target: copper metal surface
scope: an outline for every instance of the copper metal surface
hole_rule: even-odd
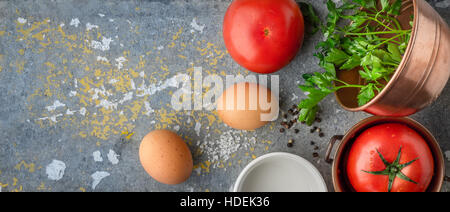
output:
[[[429,146],[434,158],[434,175],[430,184],[426,192],[439,192],[442,187],[445,175],[445,163],[443,154],[437,141],[431,133],[421,124],[409,118],[381,117],[374,116],[363,120],[351,128],[344,137],[333,137],[331,144],[330,142],[329,150],[331,150],[337,138],[343,138],[339,144],[332,163],[332,173],[333,185],[336,192],[353,192],[354,190],[348,181],[345,168],[347,163],[348,153],[356,137],[365,130],[373,126],[385,123],[402,123],[417,131],[425,140]]]
[[[372,114],[382,116],[407,116],[415,113],[428,106],[436,100],[444,88],[449,78],[450,72],[450,30],[447,24],[431,6],[423,0],[412,0],[408,1],[404,1],[401,15],[397,18],[405,29],[409,24],[410,18],[414,13],[414,21],[411,38],[402,61],[391,79],[381,93],[364,106],[359,107],[357,101],[357,97],[359,90],[356,88],[347,88],[339,90],[336,94],[336,98],[343,108],[350,111],[365,111]],[[358,84],[363,84],[356,69],[349,71],[338,71],[338,78],[349,83]]]

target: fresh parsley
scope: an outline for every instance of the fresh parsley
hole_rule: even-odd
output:
[[[307,98],[302,100],[298,106],[300,110],[299,120],[309,125],[313,124],[318,109],[318,105],[326,96],[343,88],[359,88],[358,102],[360,106],[365,105],[375,97],[377,93],[381,92],[394,73],[401,61],[410,38],[411,30],[404,30],[395,16],[400,14],[402,1],[379,0],[379,4],[377,7],[377,0],[344,0],[342,6],[338,6],[331,0],[327,0],[328,13],[325,24],[319,24],[325,40],[318,43],[316,47],[318,51],[315,55],[319,60],[319,65],[326,72],[316,72],[312,74],[303,74],[305,84],[298,86],[307,94]],[[335,72],[355,69],[359,69],[360,76],[366,82],[362,85],[350,84],[338,79]],[[312,8],[308,8],[309,12],[315,12]],[[316,15],[308,14],[309,17],[317,17]]]

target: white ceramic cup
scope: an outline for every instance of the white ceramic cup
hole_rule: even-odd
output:
[[[248,165],[244,169],[239,176],[234,186],[233,192],[327,192],[327,186],[319,171],[309,162],[303,158],[289,153],[272,153],[261,156],[254,160]]]

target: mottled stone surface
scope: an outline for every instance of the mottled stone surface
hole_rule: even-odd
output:
[[[193,74],[193,67],[202,67],[204,75],[251,74],[234,62],[226,52],[221,33],[222,22],[229,0],[119,1],[78,0],[68,1],[53,0],[49,1],[0,1],[0,191],[229,191],[241,170],[256,157],[271,152],[290,152],[306,158],[319,169],[331,191],[331,166],[323,161],[328,140],[332,135],[341,134],[369,114],[347,112],[340,108],[331,95],[322,104],[322,122],[316,125],[323,130],[325,138],[310,133],[310,127],[298,125],[299,135],[292,131],[282,134],[278,133],[282,117],[272,124],[252,132],[243,132],[232,130],[219,121],[215,113],[208,111],[174,111],[170,105],[170,95],[178,89],[170,86],[170,79],[178,73]],[[162,128],[176,130],[187,141],[194,157],[195,169],[190,179],[181,185],[169,186],[160,184],[149,177],[140,165],[138,157],[139,142],[150,130]],[[278,73],[281,84],[281,107],[285,111],[305,96],[297,87],[301,74],[318,70],[317,61],[313,56],[314,46],[321,38],[319,34],[306,37],[303,48],[294,61]],[[450,89],[448,85],[442,95],[434,104],[412,117],[427,127],[438,139],[444,152],[450,150],[449,118]],[[446,21],[450,22],[449,1],[429,0]],[[325,15],[324,1],[310,1],[321,15]],[[292,148],[287,147],[287,141],[292,138],[296,141]],[[312,140],[318,145],[318,150],[309,144]],[[446,183],[443,190],[448,192],[450,184]],[[314,152],[319,153],[319,158],[312,157]]]

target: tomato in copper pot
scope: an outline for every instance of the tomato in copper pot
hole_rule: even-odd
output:
[[[388,123],[374,126],[362,132],[355,140],[350,150],[346,169],[348,178],[353,188],[358,192],[422,192],[426,191],[432,179],[434,170],[434,160],[430,149],[426,141],[414,130],[405,125],[397,123]]]

